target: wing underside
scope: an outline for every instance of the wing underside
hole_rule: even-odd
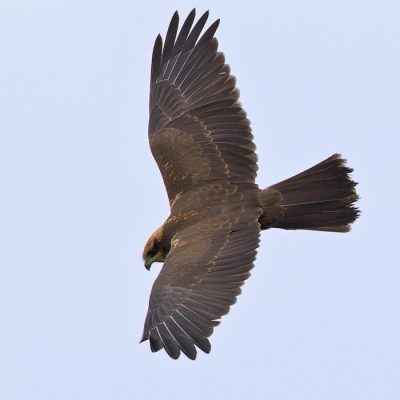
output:
[[[259,207],[258,198],[259,189],[255,183],[257,167],[257,158],[249,121],[239,102],[239,92],[235,86],[237,80],[233,77],[222,53],[218,52],[218,41],[213,37],[220,21],[215,22],[200,36],[208,17],[207,11],[192,28],[195,15],[194,9],[189,15],[178,34],[178,13],[173,14],[164,45],[159,35],[156,40],[153,51],[150,91],[150,103],[149,140],[151,149],[163,177],[171,208],[171,215],[166,224],[170,230],[173,224],[176,231],[172,238],[171,247],[163,267],[152,288],[142,340],[149,340],[153,352],[164,348],[171,357],[178,358],[181,351],[193,360],[196,356],[196,347],[206,352],[210,351],[209,337],[222,316],[229,312],[252,268],[258,246],[260,227],[258,219],[262,211]],[[191,225],[184,221],[184,215],[200,215]]]

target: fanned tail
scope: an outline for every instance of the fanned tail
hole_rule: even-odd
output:
[[[259,219],[262,229],[272,228],[313,230],[335,232],[349,232],[351,223],[359,216],[359,209],[353,206],[359,197],[355,190],[356,182],[352,181],[349,175],[354,170],[345,166],[346,160],[341,158],[341,154],[335,154],[327,159],[307,170],[286,180],[271,186],[261,191],[259,196],[264,212]]]

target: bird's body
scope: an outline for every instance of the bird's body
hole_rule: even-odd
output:
[[[344,166],[345,161],[337,154],[296,176],[261,191],[256,183],[257,158],[249,121],[239,102],[239,93],[235,86],[235,81],[214,37],[219,21],[214,22],[206,32],[198,39],[209,14],[204,14],[191,30],[195,15],[194,9],[189,15],[177,36],[179,18],[176,12],[172,18],[164,46],[159,35],[156,40],[153,52],[150,94],[149,138],[151,150],[162,174],[168,195],[171,213],[167,220],[148,240],[142,256],[148,270],[153,262],[164,262],[164,266],[153,285],[142,340],[150,340],[152,352],[164,348],[172,358],[178,358],[182,350],[191,360],[196,357],[196,346],[207,353],[211,348],[208,339],[221,316],[227,314],[241,291],[240,287],[250,275],[249,271],[253,268],[261,230],[270,228],[299,229],[346,232],[359,213],[352,205],[357,199],[355,184],[347,175],[352,170]]]

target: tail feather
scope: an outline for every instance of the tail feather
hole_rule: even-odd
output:
[[[346,161],[339,154],[335,154],[324,161],[301,173],[261,191],[260,199],[264,212],[259,220],[262,229],[274,228],[291,229],[301,229],[338,232],[349,232],[351,223],[359,216],[359,210],[353,205],[359,198],[355,190],[356,183],[350,179],[349,174],[354,170],[345,166]]]

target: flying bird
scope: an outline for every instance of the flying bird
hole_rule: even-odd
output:
[[[149,270],[153,262],[165,263],[152,288],[141,342],[148,340],[153,353],[163,348],[175,360],[182,352],[192,360],[196,358],[198,348],[208,354],[212,348],[208,339],[222,316],[227,314],[241,292],[241,288],[254,265],[261,230],[272,228],[301,229],[334,232],[348,232],[360,212],[354,205],[358,198],[355,189],[356,184],[348,176],[353,170],[345,166],[346,161],[337,153],[300,174],[262,190],[255,183],[258,160],[249,122],[239,100],[239,92],[223,53],[218,51],[218,42],[214,36],[219,24],[218,19],[201,35],[208,17],[207,11],[192,28],[195,17],[195,9],[188,16],[178,33],[179,17],[177,12],[172,16],[164,44],[160,35],[156,38],[152,56],[148,134],[151,150],[161,172],[169,199],[170,215],[148,240],[143,251],[144,266]]]

